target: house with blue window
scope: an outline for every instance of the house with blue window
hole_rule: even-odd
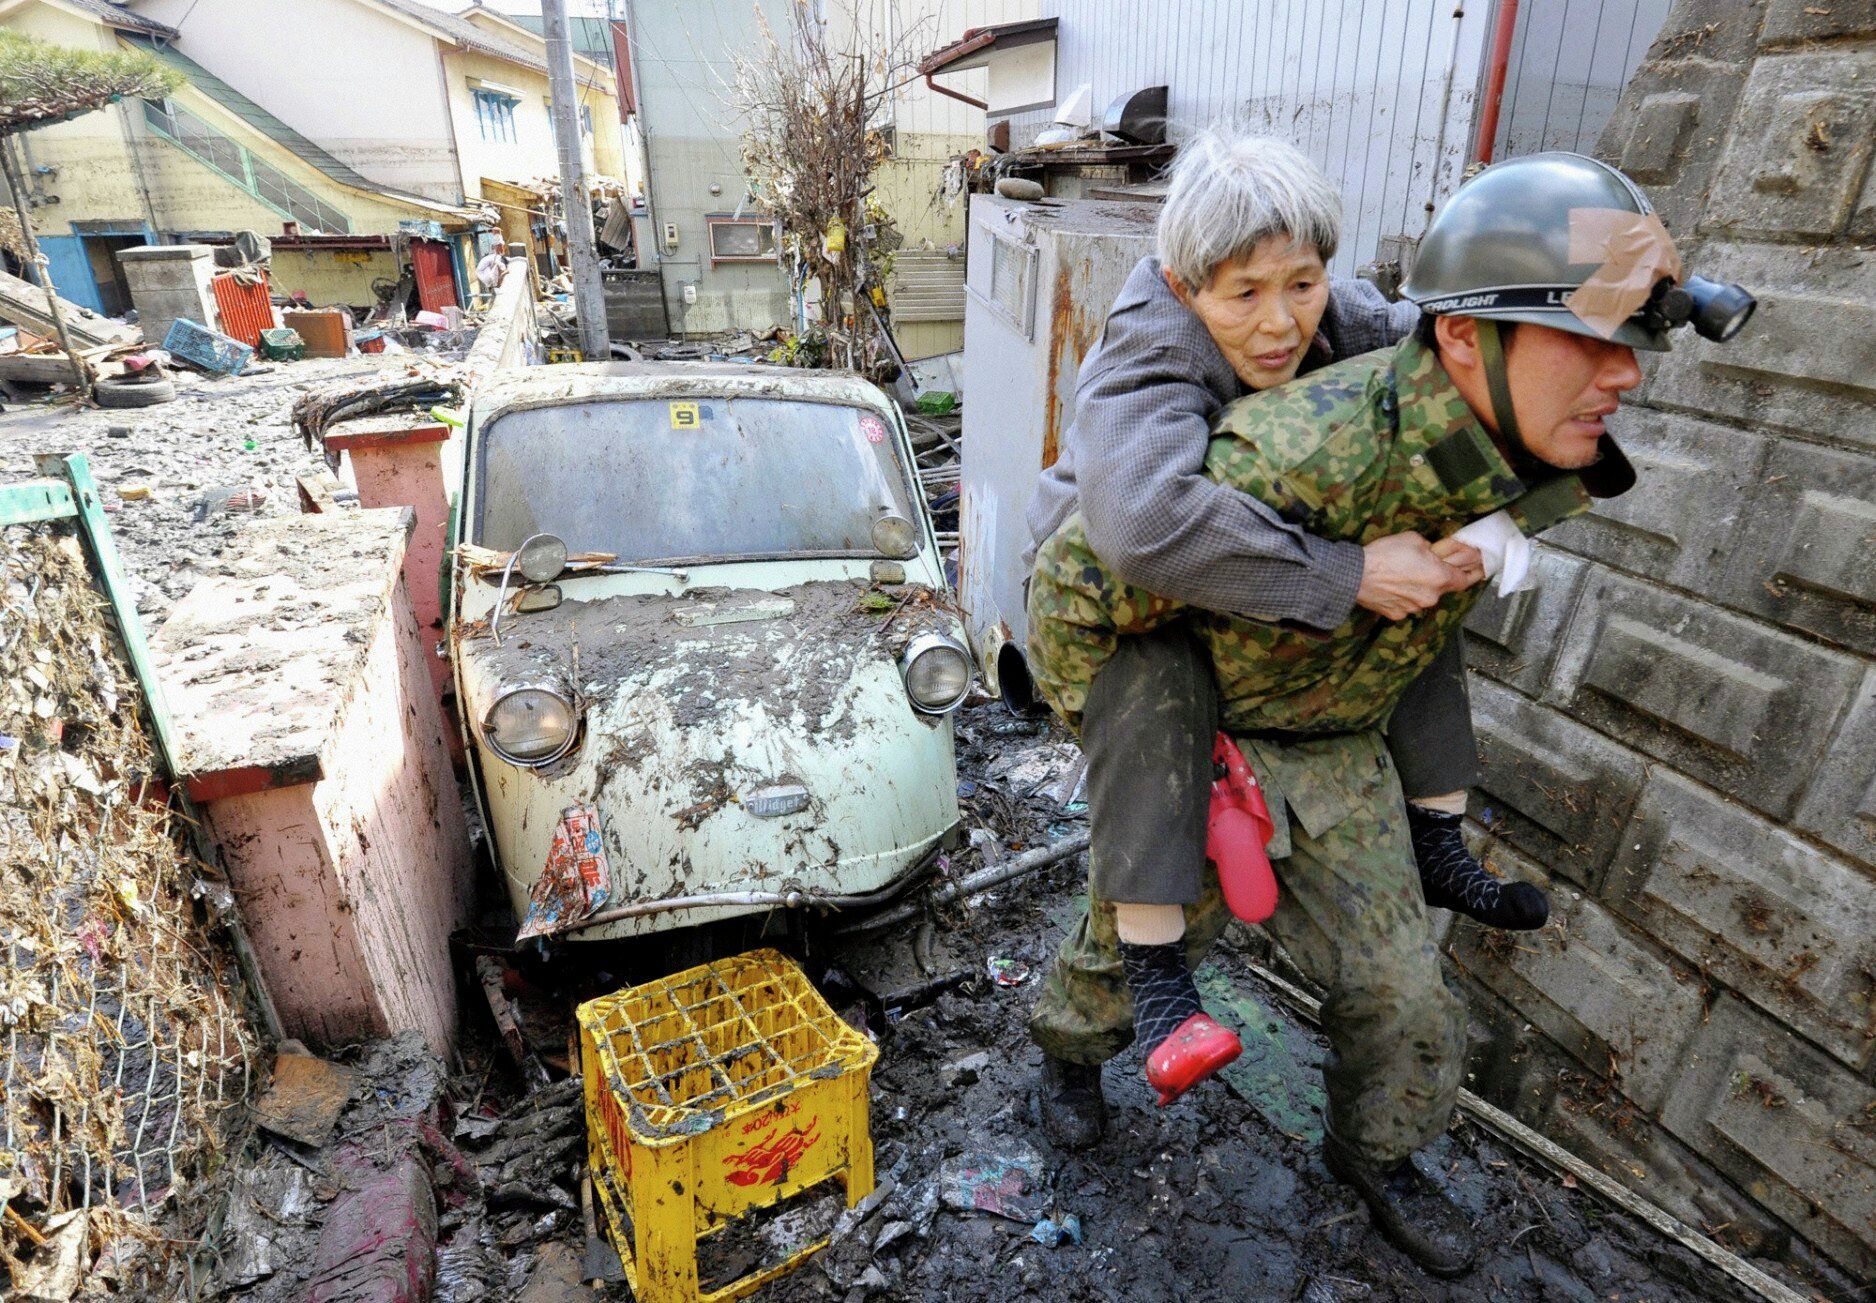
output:
[[[0,0],[0,25],[62,45],[87,49],[144,48],[183,74],[187,84],[164,101],[126,103],[21,136],[33,224],[62,295],[113,315],[129,306],[116,252],[141,243],[218,240],[249,229],[274,239],[273,280],[280,291],[305,290],[315,301],[369,303],[371,281],[414,270],[425,306],[467,302],[475,290],[470,271],[491,235],[482,181],[524,180],[557,172],[544,47],[526,28],[495,32],[410,0],[182,0]],[[610,67],[576,59],[589,164],[596,173],[624,177],[624,160]]]

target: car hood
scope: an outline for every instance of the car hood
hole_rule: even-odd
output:
[[[930,629],[956,636],[957,625],[943,594],[916,584],[881,590],[843,579],[780,588],[693,588],[683,592],[608,596],[504,620],[499,648],[484,628],[470,626],[459,633],[458,656],[465,707],[473,721],[482,718],[500,688],[520,683],[553,683],[576,691],[584,716],[584,734],[570,755],[542,769],[524,772],[480,751],[492,829],[513,892],[524,892],[544,863],[555,823],[566,808],[586,802],[597,809],[620,900],[788,885],[838,892],[872,890],[902,867],[903,851],[932,844],[957,818],[950,724],[912,711],[896,663],[907,641]],[[752,793],[779,784],[806,788],[809,807],[782,817],[756,818],[742,802]]]

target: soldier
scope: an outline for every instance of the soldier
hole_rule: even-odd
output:
[[[1514,563],[1529,536],[1631,486],[1634,474],[1604,427],[1623,394],[1641,381],[1633,349],[1666,350],[1668,328],[1693,317],[1702,334],[1729,338],[1752,308],[1742,290],[1682,277],[1678,252],[1640,190],[1618,171],[1579,155],[1548,153],[1496,165],[1463,187],[1429,227],[1404,295],[1426,314],[1407,341],[1228,405],[1216,424],[1205,473],[1321,538],[1361,543],[1407,531],[1436,542],[1477,521],[1497,542],[1488,552]],[[1205,648],[1214,666],[1222,726],[1237,738],[1263,787],[1278,829],[1269,849],[1283,894],[1266,928],[1325,993],[1326,1166],[1360,1193],[1386,1235],[1433,1274],[1458,1275],[1470,1267],[1476,1251],[1469,1224],[1411,1158],[1446,1128],[1463,1071],[1465,1005],[1444,982],[1416,867],[1400,783],[1380,731],[1406,688],[1449,647],[1481,589],[1471,585],[1397,621],[1360,609],[1330,634],[1194,609],[1117,580],[1089,546],[1080,519],[1072,515],[1039,551],[1030,593],[1030,663],[1039,691],[1077,729],[1097,674],[1127,638],[1176,628]],[[1029,1028],[1048,1058],[1096,1066],[1125,1048],[1136,1027],[1111,905],[1099,892],[1064,944]],[[1228,921],[1210,866],[1201,900],[1185,909],[1184,968],[1160,975],[1138,1031],[1143,1044],[1197,1008],[1189,974]]]

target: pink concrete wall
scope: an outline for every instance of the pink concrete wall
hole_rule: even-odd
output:
[[[428,653],[443,636],[439,576],[446,549],[449,504],[441,462],[447,445],[436,441],[401,445],[353,449],[348,452],[361,503],[365,508],[409,506],[415,512],[415,524],[404,558],[403,573],[411,608],[423,638],[427,659],[425,668],[440,698],[450,679],[448,663]]]
[[[440,1054],[455,1047],[458,1010],[447,937],[467,918],[471,891],[469,851],[462,809],[444,741],[444,721],[428,677],[428,652],[401,582],[394,588],[320,758],[325,777],[315,783],[223,799],[207,808],[268,985],[287,1033],[316,1046],[330,1046],[415,1027]]]
[[[382,1034],[388,1029],[341,885],[333,870],[326,825],[315,812],[311,783],[223,799],[209,804],[205,813],[222,853],[264,980],[280,1014],[285,1034],[317,1046],[342,1045]]]

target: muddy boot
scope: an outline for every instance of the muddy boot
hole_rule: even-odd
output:
[[[1325,1135],[1322,1157],[1327,1168],[1336,1179],[1354,1188],[1368,1206],[1375,1224],[1392,1243],[1431,1274],[1443,1278],[1456,1278],[1471,1270],[1477,1255],[1477,1243],[1465,1216],[1410,1159],[1386,1171],[1355,1157],[1332,1135]]]
[[[1046,1137],[1058,1148],[1071,1151],[1085,1150],[1097,1144],[1104,1134],[1108,1109],[1101,1089],[1101,1065],[1083,1065],[1057,1059],[1045,1054],[1036,1097],[1039,1123]]]
[[[1407,808],[1409,830],[1427,905],[1463,914],[1488,926],[1508,930],[1535,930],[1545,925],[1550,911],[1544,891],[1529,883],[1502,881],[1490,873],[1465,847],[1462,834],[1462,816],[1427,809],[1409,802]]]

